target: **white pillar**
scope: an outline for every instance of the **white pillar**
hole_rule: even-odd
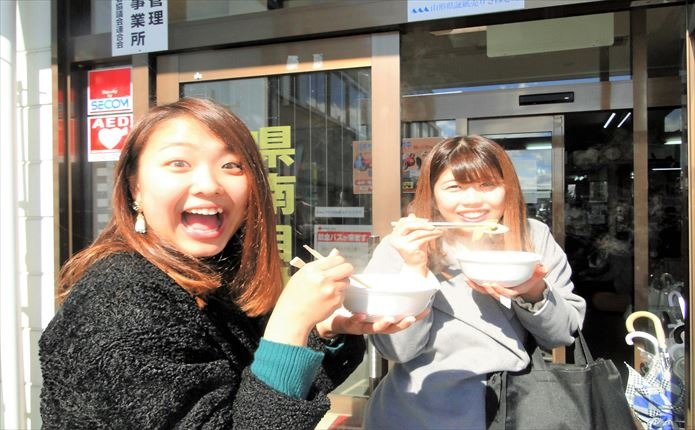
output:
[[[0,356],[2,395],[2,428],[20,429],[26,426],[21,336],[18,274],[17,265],[18,244],[17,225],[17,140],[16,119],[17,115],[16,76],[16,22],[17,4],[16,0],[0,0],[0,95],[0,192],[0,274],[2,274],[2,285],[0,289]]]

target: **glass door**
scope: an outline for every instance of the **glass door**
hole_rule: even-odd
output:
[[[326,255],[335,247],[360,271],[366,265],[374,238],[390,231],[390,221],[399,218],[398,195],[399,142],[399,89],[398,34],[384,34],[169,55],[158,58],[157,103],[162,104],[184,97],[210,98],[226,106],[240,117],[253,133],[268,169],[277,221],[279,252],[285,264],[296,255],[307,261],[313,259],[302,246],[309,245]],[[360,425],[362,409],[375,379],[377,357],[371,351],[354,374],[332,394],[332,414],[342,415]],[[286,265],[287,276],[293,269]]]
[[[513,162],[519,177],[529,217],[547,223],[559,244],[564,245],[564,117],[560,115],[548,116],[520,117],[497,119],[468,119],[467,124],[468,134],[478,134],[490,138],[504,147]]]
[[[268,170],[276,214],[281,257],[287,263],[296,255],[309,262],[312,258],[302,246],[306,243],[326,255],[335,246],[360,270],[366,263],[368,256],[368,240],[372,230],[371,177],[371,119],[365,105],[371,98],[371,76],[370,67],[340,70],[313,72],[206,82],[183,83],[181,87],[181,96],[211,98],[230,108],[246,123],[256,138]]]
[[[513,117],[494,119],[457,119],[458,128],[467,130],[467,134],[478,134],[491,139],[503,146],[509,155],[518,174],[527,209],[527,216],[548,224],[557,242],[563,247],[565,236],[564,209],[564,117],[560,115],[547,116]],[[553,353],[553,360],[562,363],[565,359],[565,348],[554,348]]]

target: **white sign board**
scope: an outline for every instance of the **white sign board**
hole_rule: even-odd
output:
[[[362,272],[369,259],[369,238],[372,234],[372,225],[314,225],[314,245],[315,249],[324,255],[328,255],[333,248],[339,249],[341,255],[347,259],[354,266],[356,274]]]
[[[408,22],[420,21],[463,16],[476,15],[506,11],[523,9],[525,5],[525,0],[407,0],[407,18]]]
[[[112,56],[128,55],[148,52],[163,51],[168,49],[168,0],[111,0],[112,32]]]
[[[119,114],[115,115],[92,116],[88,117],[88,162],[103,161],[117,161],[125,143],[126,137],[132,128],[133,122],[133,114]]]
[[[315,217],[332,218],[364,218],[364,207],[315,207]]]

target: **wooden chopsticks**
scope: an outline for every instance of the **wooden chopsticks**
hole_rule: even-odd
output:
[[[426,223],[440,229],[463,229],[480,230],[484,233],[489,234],[503,234],[510,230],[507,226],[494,222],[439,222],[435,221],[433,222]],[[394,220],[390,225],[394,226],[397,224]]]
[[[305,249],[314,257],[318,259],[324,258],[324,256],[316,250],[305,244],[303,247]],[[352,281],[366,288],[373,288],[369,284],[365,282],[361,279],[357,277],[358,275],[353,274],[350,278]],[[304,264],[303,261],[296,256],[290,263],[296,259],[300,260],[303,267]],[[299,267],[296,264],[295,267]]]

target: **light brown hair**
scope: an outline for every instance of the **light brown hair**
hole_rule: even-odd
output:
[[[440,176],[447,168],[451,168],[454,178],[461,183],[488,181],[504,185],[505,197],[503,216],[499,221],[509,227],[509,232],[494,238],[493,246],[500,249],[515,250],[531,250],[531,245],[528,235],[526,209],[518,177],[512,162],[505,150],[496,142],[478,135],[452,137],[441,141],[432,148],[424,162],[412,207],[416,216],[433,220],[443,220],[438,210],[434,196],[434,186]],[[430,244],[435,255],[441,255],[441,243]]]
[[[137,176],[139,158],[153,132],[164,121],[183,116],[197,120],[225,144],[228,149],[241,157],[249,186],[249,198],[245,212],[246,217],[235,236],[227,245],[223,254],[236,256],[237,271],[226,286],[238,304],[248,315],[255,316],[267,313],[272,309],[282,289],[281,263],[277,245],[275,219],[267,173],[257,146],[247,127],[238,117],[222,106],[209,100],[192,98],[183,98],[176,102],[151,109],[136,125],[128,136],[114,173],[114,187],[112,199],[113,211],[112,219],[91,245],[73,256],[62,268],[59,279],[59,296],[63,299],[88,268],[100,259],[119,252],[137,252],[168,275],[201,303],[207,294],[220,287],[223,280],[218,270],[205,260],[182,254],[163,242],[152,231],[142,235],[134,231],[136,212],[132,209],[133,199],[130,190]]]

